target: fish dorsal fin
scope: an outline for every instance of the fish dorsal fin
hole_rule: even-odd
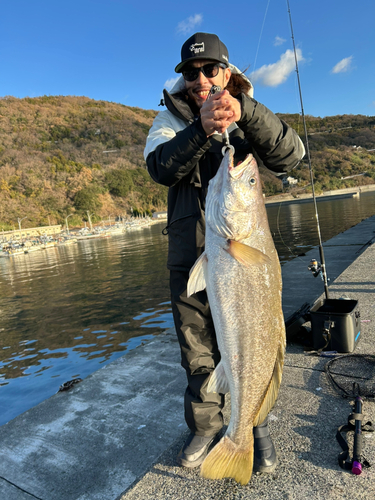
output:
[[[274,370],[272,376],[264,398],[262,404],[258,413],[254,420],[254,427],[262,423],[265,419],[270,411],[273,407],[277,398],[281,382],[284,362],[284,347],[281,342],[275,362]]]
[[[205,251],[197,260],[194,265],[190,271],[189,279],[187,286],[187,296],[189,297],[193,294],[202,290],[206,288],[206,281],[204,271],[207,264],[207,257]]]
[[[229,246],[226,250],[232,257],[242,264],[247,267],[254,265],[259,265],[267,264],[271,262],[268,256],[259,250],[244,244],[238,241],[232,240],[228,240]]]
[[[229,392],[229,385],[228,380],[225,373],[223,364],[224,363],[220,362],[212,373],[207,387],[207,392],[212,393],[218,393],[225,394]]]

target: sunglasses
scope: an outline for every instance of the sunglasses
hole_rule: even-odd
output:
[[[227,67],[221,63],[208,63],[201,67],[197,68],[190,68],[182,72],[183,77],[186,81],[191,82],[195,81],[198,77],[201,71],[206,78],[213,78],[217,76],[219,72],[219,68],[225,69]]]

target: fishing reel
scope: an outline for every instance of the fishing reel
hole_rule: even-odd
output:
[[[319,274],[322,274],[322,270],[321,265],[316,259],[312,259],[309,264],[308,269],[313,275],[315,277],[319,276]]]
[[[323,276],[323,270],[321,265],[316,259],[312,259],[309,264],[308,269],[312,273],[314,277],[320,276],[322,280],[324,279]]]
[[[308,269],[312,273],[314,277],[320,276],[322,280],[323,282],[324,280],[323,271],[323,267],[321,263],[319,263],[316,259],[312,259],[309,264]],[[327,282],[330,281],[329,277],[328,279],[327,277]]]

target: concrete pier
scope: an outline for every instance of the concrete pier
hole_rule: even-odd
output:
[[[179,350],[173,331],[167,331],[91,375],[68,391],[57,394],[0,428],[0,498],[6,500],[104,500],[167,499],[180,500],[299,499],[368,500],[375,497],[375,466],[356,476],[339,468],[337,458],[340,449],[335,438],[337,428],[346,423],[351,409],[349,402],[336,395],[329,386],[324,370],[327,358],[306,355],[300,345],[288,344],[283,380],[278,400],[270,416],[270,428],[279,456],[279,466],[273,475],[255,474],[248,486],[240,486],[232,480],[211,481],[200,478],[198,470],[187,470],[176,466],[174,460],[188,433],[183,418],[183,396],[186,375],[180,365]],[[351,298],[359,301],[363,331],[355,353],[375,354],[375,245],[370,244],[375,235],[375,215],[324,244],[331,298]],[[322,280],[313,277],[306,267],[312,258],[320,259],[317,248],[283,266],[283,307],[286,318],[306,302],[313,303],[323,292]],[[364,437],[364,455],[370,463],[374,460],[374,435],[367,433]],[[365,420],[375,420],[375,403],[364,402]],[[227,404],[225,415],[229,421],[229,408]]]

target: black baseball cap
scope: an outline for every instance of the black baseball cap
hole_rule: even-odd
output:
[[[206,59],[216,61],[225,64],[228,68],[229,62],[229,56],[227,48],[215,34],[205,33],[200,33],[200,32],[191,36],[183,45],[181,49],[181,62],[176,66],[175,71],[177,73],[181,73],[185,64],[191,61],[199,59]]]

